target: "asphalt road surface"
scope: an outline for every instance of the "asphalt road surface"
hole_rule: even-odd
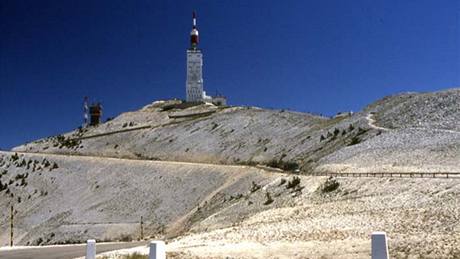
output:
[[[80,244],[78,245],[61,246],[49,247],[42,247],[21,249],[5,251],[0,251],[0,259],[70,259],[78,257],[82,257],[86,255],[86,244]],[[119,249],[130,248],[145,245],[147,245],[147,242],[131,242],[127,243],[96,243],[96,250],[98,254],[101,253]]]

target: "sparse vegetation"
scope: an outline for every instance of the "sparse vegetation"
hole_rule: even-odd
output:
[[[32,241],[32,245],[33,245],[37,246],[42,244],[43,242],[43,240],[40,236],[38,239],[33,242]]]
[[[363,129],[360,127],[359,126],[357,136],[361,135],[367,132],[368,130],[367,129]]]
[[[265,195],[265,200],[263,204],[264,205],[268,205],[272,203],[273,203],[274,200],[272,198],[269,192],[266,192]]]
[[[76,244],[81,243],[81,241],[76,239],[69,239],[62,241],[54,243],[57,244]]]
[[[253,181],[252,180],[250,191],[251,193],[255,192],[261,188],[261,186],[257,184]]]
[[[51,164],[45,157],[42,162],[42,164],[45,168],[51,165]]]
[[[65,141],[65,137],[61,135],[57,135],[56,138],[57,142],[61,143]]]
[[[337,190],[340,185],[338,181],[335,179],[331,177],[327,179],[327,180],[324,184],[322,188],[322,193],[327,193],[332,192],[336,190]]]
[[[25,159],[22,159],[20,163],[19,162],[18,167],[24,167],[28,164],[27,163]]]
[[[335,128],[333,132],[334,137],[335,136],[339,136],[338,135],[340,132],[341,131],[337,128]]]
[[[361,141],[361,139],[359,137],[355,136],[351,139],[351,142],[347,145],[350,146],[355,145],[360,143]]]
[[[51,168],[50,167],[50,171],[54,169],[55,169],[59,168],[58,164],[55,162],[53,162],[53,164]]]
[[[76,145],[77,147],[80,143],[81,142],[75,139],[72,139],[68,138],[66,139],[61,143],[61,147],[72,148],[76,147]]]
[[[22,177],[21,181],[20,186],[26,187],[27,185],[27,183],[24,177],[23,179]]]
[[[348,128],[349,132],[353,131],[354,130],[354,126],[351,124],[350,123]]]
[[[4,185],[0,180],[0,192],[2,192],[4,190],[8,189],[8,185],[5,183]]]
[[[60,149],[64,147],[67,148],[74,148],[78,146],[81,142],[82,141],[69,137],[67,138],[62,135],[58,135],[54,138],[55,140],[54,147],[59,147]]]
[[[231,199],[236,199],[237,200],[243,198],[243,194],[239,193],[234,196],[231,196]]]
[[[14,179],[17,181],[18,180],[20,180],[26,178],[26,175],[18,174],[17,174]]]
[[[273,159],[267,163],[267,166],[281,169],[285,171],[295,171],[299,169],[299,164],[295,162],[291,161],[284,161],[280,159],[279,160],[275,159]]]
[[[285,178],[281,178],[279,185],[280,186],[281,186],[286,183],[286,179]]]
[[[131,242],[133,239],[131,235],[126,234],[122,234],[119,239],[120,241],[125,242]]]
[[[235,163],[241,165],[252,166],[256,166],[258,163],[254,161],[250,160],[246,161],[239,161],[239,159],[235,160]]]
[[[299,185],[301,181],[299,177],[295,176],[291,178],[288,182],[286,186],[287,190],[288,189],[294,188]]]

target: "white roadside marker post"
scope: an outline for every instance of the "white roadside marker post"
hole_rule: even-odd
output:
[[[86,255],[85,259],[95,259],[96,255],[96,241],[93,239],[89,239],[88,241],[87,239]]]
[[[371,243],[372,249],[371,247],[372,254],[371,258],[374,259],[389,259],[388,246],[386,233],[384,232],[373,232],[372,235],[371,239]]]
[[[166,259],[165,244],[163,241],[151,241],[150,244],[149,255],[149,259]]]

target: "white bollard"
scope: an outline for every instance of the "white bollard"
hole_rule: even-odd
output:
[[[388,259],[389,257],[387,239],[386,233],[384,232],[373,232],[372,234],[371,243],[372,249],[371,247],[372,253],[371,259]]]
[[[93,239],[89,239],[91,240],[87,240],[86,255],[85,259],[95,259],[96,255],[96,241]]]
[[[166,259],[165,243],[162,241],[152,241],[150,242],[149,259]]]

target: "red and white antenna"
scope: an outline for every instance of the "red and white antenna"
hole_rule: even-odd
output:
[[[192,49],[196,49],[199,42],[199,33],[197,28],[196,17],[196,13],[197,12],[193,11],[192,22],[193,25],[192,30],[190,34],[191,43],[191,47]]]

